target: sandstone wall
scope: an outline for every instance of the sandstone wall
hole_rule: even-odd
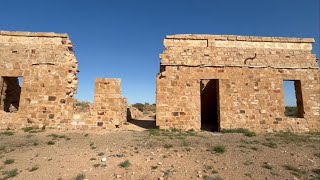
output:
[[[201,129],[200,81],[206,79],[218,79],[219,85],[219,113],[221,129],[238,128],[246,128],[258,132],[264,132],[278,130],[301,132],[312,131],[320,131],[320,94],[319,69],[316,58],[311,52],[313,39],[253,37],[205,35],[177,35],[168,37],[164,40],[165,50],[160,56],[161,60],[160,72],[157,77],[157,97],[156,124],[161,128]],[[283,80],[300,80],[304,113],[303,118],[291,118],[284,116]]]
[[[20,103],[18,112],[10,114],[0,110],[0,127],[14,126],[43,125],[48,125],[55,126],[61,124],[69,124],[73,115],[73,107],[74,99],[72,98],[77,89],[77,80],[76,76],[78,72],[78,64],[73,52],[73,46],[66,34],[46,33],[12,32],[8,32],[0,31],[0,77],[23,77],[23,81],[21,90]]]
[[[95,82],[95,92],[92,113],[95,125],[104,127],[110,124],[119,125],[122,123],[127,121],[127,102],[126,98],[122,98],[121,93],[121,83],[120,79],[116,79],[98,78]]]

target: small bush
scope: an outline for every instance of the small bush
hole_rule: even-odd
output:
[[[158,166],[151,166],[151,169],[154,170],[158,168]]]
[[[10,136],[14,135],[14,132],[10,131],[3,131],[5,132],[1,132],[0,135]]]
[[[58,138],[62,139],[63,138],[67,139],[68,137],[65,135],[51,134],[46,137],[53,137],[53,139],[57,139]]]
[[[119,166],[123,168],[127,168],[131,165],[130,164],[129,160],[126,160],[126,161],[119,163]]]
[[[210,153],[214,153],[223,154],[225,151],[225,147],[222,145],[218,145],[211,147],[210,151],[212,152]]]
[[[256,133],[255,133],[243,128],[238,128],[236,129],[224,129],[220,131],[223,133],[241,133],[246,136],[251,137],[256,136]]]
[[[272,148],[277,148],[278,146],[276,143],[272,142],[264,142],[266,143],[262,143],[262,145]]]
[[[315,153],[314,155],[318,158],[320,158],[320,153]]]
[[[13,159],[6,159],[3,163],[7,165],[8,164],[12,164],[16,161]]]
[[[163,147],[167,149],[172,148],[174,146],[171,144],[164,144]]]
[[[304,171],[306,170],[302,170],[295,167],[291,165],[284,165],[283,167],[287,170],[291,171],[291,174],[295,175],[299,177],[300,177],[308,172]]]
[[[85,179],[85,175],[83,174],[78,174],[75,179],[76,180],[84,180]]]
[[[34,133],[44,132],[45,130],[46,129],[42,127],[41,129],[37,128],[30,127],[26,127],[21,129],[25,132]]]
[[[222,178],[218,175],[210,176],[207,175],[203,176],[203,179],[206,180],[222,180]]]
[[[50,145],[54,145],[56,143],[53,141],[48,141],[47,144]]]
[[[34,127],[26,127],[24,128],[21,129],[25,132],[28,132],[34,129],[32,128]]]
[[[38,146],[40,144],[38,142],[34,142],[33,144],[34,146]]]
[[[320,169],[313,169],[312,172],[316,174],[316,178],[314,179],[320,179]]]
[[[15,177],[18,173],[18,169],[14,169],[9,171],[5,171],[1,174],[5,175],[3,178],[3,180]]]
[[[98,160],[95,158],[90,158],[91,161]]]

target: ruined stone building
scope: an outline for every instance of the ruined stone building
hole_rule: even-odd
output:
[[[156,123],[160,128],[201,129],[207,129],[217,131],[223,129],[246,128],[255,132],[288,131],[300,132],[313,131],[320,131],[320,94],[319,67],[315,55],[311,54],[313,39],[307,38],[283,38],[240,36],[212,35],[172,35],[165,38],[164,43],[165,49],[161,56],[160,72],[157,76],[156,101]],[[294,82],[295,88],[297,107],[296,117],[289,117],[284,114],[285,110],[283,84],[286,80]]]
[[[127,100],[121,97],[121,81],[118,79],[96,79],[94,102],[90,112],[86,116],[75,114],[75,100],[73,97],[76,92],[78,81],[77,77],[78,69],[78,63],[73,52],[73,45],[66,34],[46,33],[12,32],[0,31],[0,128],[10,128],[30,126],[73,127],[92,128],[119,125],[127,120]]]
[[[26,126],[29,124],[51,125],[69,123],[73,115],[73,105],[74,99],[72,98],[77,89],[77,80],[76,76],[78,72],[78,68],[77,61],[73,52],[73,46],[66,34],[46,33],[12,32],[8,32],[0,31],[0,123],[0,127],[21,126]]]

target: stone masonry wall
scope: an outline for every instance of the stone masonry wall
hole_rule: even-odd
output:
[[[311,52],[313,39],[288,38],[251,37],[239,36],[199,35],[176,35],[167,37],[164,41],[165,49],[161,56],[160,72],[157,77],[157,90],[156,123],[160,128],[201,129],[200,81],[208,79],[218,79],[219,85],[219,105],[220,129],[246,128],[256,132],[285,131],[301,132],[314,131],[320,132],[320,82],[319,69],[316,57]],[[299,80],[301,84],[302,101],[304,111],[303,118],[292,118],[284,116],[285,106],[284,108],[283,80]]]
[[[116,79],[98,78],[95,82],[95,91],[93,107],[92,112],[94,122],[96,126],[100,126],[104,127],[108,125],[108,124],[119,125],[122,123],[127,121],[127,102],[126,98],[122,98],[121,93],[121,79]]]
[[[73,46],[66,34],[46,33],[10,32],[0,31],[0,82],[7,77],[23,77],[21,92],[19,109],[17,113],[8,113],[0,110],[0,128],[27,126],[42,126],[44,125],[57,126],[61,124],[69,124],[73,115],[73,105],[74,101],[73,96],[77,89],[77,82],[78,64],[73,52]],[[3,87],[3,83],[0,83],[1,87]]]

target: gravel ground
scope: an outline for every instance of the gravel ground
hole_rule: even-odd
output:
[[[77,179],[104,179],[139,179],[143,180],[154,179],[175,179],[179,180],[188,179],[279,179],[320,179],[320,135],[296,135],[283,133],[258,135],[250,137],[240,133],[225,133],[199,132],[162,131],[154,129],[134,131],[134,128],[122,128],[114,130],[89,131],[73,130],[32,130],[26,133],[22,130],[8,131],[0,131],[0,179],[10,178],[27,180],[44,179]],[[135,126],[131,124],[127,126]]]

